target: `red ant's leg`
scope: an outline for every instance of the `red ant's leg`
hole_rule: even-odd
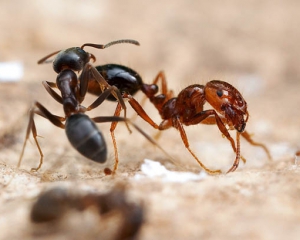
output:
[[[124,94],[124,97],[128,98],[130,104],[137,114],[144,120],[148,123],[154,128],[157,129],[159,128],[157,124],[150,118],[143,108],[132,96],[128,94]]]
[[[240,158],[240,132],[237,131],[236,133],[237,149],[236,154],[236,158],[232,166],[227,172],[227,173],[235,171],[238,167],[241,156]]]
[[[236,167],[232,167],[228,172],[236,170],[237,167],[240,159],[241,158],[243,162],[247,161],[242,157],[240,155],[240,146],[239,133],[237,136],[237,146],[235,146],[235,144],[234,140],[229,133],[227,129],[222,120],[216,112],[215,110],[205,110],[195,115],[192,119],[187,122],[183,123],[186,125],[195,125],[199,123],[212,124],[216,124],[221,132],[230,142],[233,150],[236,154],[236,158],[233,166],[237,165]]]
[[[174,118],[170,120],[166,120],[161,123],[159,127],[160,130],[164,130],[169,128],[173,126],[174,127],[179,130],[181,137],[182,140],[185,146],[198,163],[207,173],[212,174],[219,174],[222,172],[219,170],[211,170],[204,165],[198,158],[190,148],[189,145],[188,139],[182,124],[181,123],[178,117],[174,117]]]
[[[244,137],[251,145],[255,146],[260,147],[265,151],[267,155],[269,160],[272,160],[272,158],[270,153],[268,149],[264,144],[257,142],[256,142],[253,140],[252,139],[250,134],[246,131],[243,131],[245,132],[241,133],[242,137]]]

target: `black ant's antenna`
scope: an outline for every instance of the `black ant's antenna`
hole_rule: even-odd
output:
[[[140,45],[138,41],[130,39],[120,39],[122,40],[118,40],[110,42],[104,45],[102,44],[100,44],[86,43],[81,46],[81,50],[82,49],[86,46],[92,47],[100,49],[103,49],[111,46],[116,44],[125,43],[133,44],[138,46]]]

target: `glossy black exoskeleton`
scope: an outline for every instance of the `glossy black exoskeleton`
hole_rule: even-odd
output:
[[[101,163],[105,163],[107,156],[107,149],[104,137],[95,124],[87,115],[83,114],[74,114],[69,117],[66,121],[65,127],[67,137],[74,148],[78,150],[82,155],[92,160]],[[82,131],[79,130],[82,129]]]
[[[131,106],[139,116],[155,128],[158,129],[158,125],[151,119],[140,104],[134,99],[133,95],[139,91],[141,91],[148,97],[149,94],[154,94],[158,92],[158,87],[156,84],[162,76],[162,72],[159,73],[155,79],[152,84],[148,84],[144,83],[140,75],[134,70],[128,67],[122,65],[116,64],[107,64],[94,67],[109,85],[114,87],[120,91],[122,99],[127,99]],[[88,87],[87,92],[99,96],[103,92],[101,88],[95,79],[90,78],[88,82]],[[120,102],[118,102],[115,112],[114,116],[119,116],[122,106]],[[117,123],[113,122],[111,125],[111,133],[115,130]],[[111,101],[117,101],[111,94],[107,99]],[[163,86],[164,89],[167,86]]]
[[[144,84],[141,77],[137,72],[130,68],[122,65],[116,64],[106,64],[104,65],[96,66],[97,71],[100,73],[109,85],[117,87],[121,93],[127,93],[133,96],[137,92],[142,89]],[[101,91],[98,82],[93,79],[88,82],[88,92],[95,95],[99,95]],[[116,100],[111,94],[106,100],[114,101]]]
[[[157,144],[147,136],[142,130],[125,118],[117,117],[119,116],[99,117],[90,118],[84,113],[99,106],[108,96],[113,95],[118,101],[125,111],[126,107],[124,101],[118,88],[110,85],[106,82],[98,71],[89,63],[90,59],[96,59],[93,55],[83,50],[84,46],[88,46],[102,49],[117,43],[130,43],[138,45],[138,42],[131,40],[118,40],[105,45],[93,44],[88,43],[79,48],[77,47],[55,52],[50,54],[38,61],[39,64],[47,62],[47,59],[56,54],[57,55],[53,62],[53,68],[58,74],[56,82],[48,82],[44,81],[43,84],[48,93],[58,102],[63,105],[64,117],[54,115],[47,110],[43,105],[38,102],[34,103],[33,107],[30,111],[30,116],[25,139],[19,161],[18,166],[20,166],[25,147],[31,131],[40,155],[40,162],[37,168],[32,168],[35,172],[42,166],[43,160],[43,154],[37,140],[37,132],[34,120],[34,115],[37,114],[45,118],[58,127],[65,129],[67,137],[74,148],[84,156],[94,161],[102,163],[106,161],[107,155],[107,149],[105,141],[102,134],[97,127],[94,122],[98,123],[105,122],[117,122],[122,121],[130,124],[154,144]],[[90,79],[95,80],[101,92],[93,103],[87,108],[81,105],[85,97]],[[113,172],[117,169],[118,163],[118,155],[116,143],[112,131],[113,140],[115,151],[115,162]],[[81,70],[81,75],[77,78],[76,72]],[[60,95],[53,89],[58,87]]]

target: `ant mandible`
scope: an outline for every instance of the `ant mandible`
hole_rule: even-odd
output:
[[[38,102],[34,102],[34,106],[30,111],[29,122],[27,128],[26,135],[21,154],[19,159],[18,166],[20,166],[26,145],[31,131],[40,155],[40,162],[37,168],[31,168],[34,172],[41,168],[43,161],[43,154],[41,149],[37,140],[37,132],[34,120],[34,114],[37,114],[47,119],[56,126],[65,129],[68,138],[73,147],[84,156],[94,161],[102,163],[106,161],[107,155],[107,149],[106,144],[101,132],[98,129],[94,122],[98,123],[107,122],[121,122],[129,123],[143,135],[152,143],[162,149],[146,134],[137,126],[128,120],[125,114],[124,118],[114,116],[90,118],[84,113],[97,107],[111,94],[118,99],[124,110],[126,109],[125,104],[118,89],[114,86],[110,86],[94,68],[88,61],[95,58],[92,54],[88,53],[83,50],[84,46],[89,46],[102,49],[114,44],[126,42],[135,44],[139,43],[133,40],[118,40],[105,45],[86,43],[80,48],[71,48],[58,52],[58,51],[48,55],[37,62],[44,63],[50,57],[58,53],[57,57],[53,60],[53,68],[58,73],[56,83],[43,81],[43,84],[50,95],[58,102],[63,105],[65,116],[62,117],[54,115],[46,109],[43,105]],[[93,78],[98,82],[102,92],[92,104],[87,108],[81,105],[86,95],[89,78]],[[52,88],[59,88],[61,95],[57,94]],[[118,160],[117,155],[113,173],[117,168]],[[74,72],[83,70],[79,78]]]
[[[271,159],[270,152],[264,144],[253,141],[249,133],[245,129],[249,116],[246,102],[239,91],[227,82],[216,80],[211,81],[203,85],[196,84],[188,86],[179,93],[177,97],[173,97],[173,92],[168,90],[165,76],[163,72],[159,72],[150,88],[145,92],[147,96],[157,109],[163,121],[161,123],[158,128],[160,130],[165,130],[171,127],[175,128],[180,131],[181,138],[185,146],[191,154],[205,171],[211,174],[221,173],[221,170],[210,170],[202,163],[190,148],[187,136],[182,125],[195,125],[199,123],[206,124],[216,124],[221,132],[230,142],[233,150],[236,154],[235,160],[232,166],[226,173],[235,171],[239,164],[240,159],[245,160],[240,154],[240,134],[252,145],[260,147],[265,151],[269,159]],[[155,89],[156,84],[161,79],[162,87],[162,93],[158,95],[158,88]],[[236,146],[233,138],[230,135],[228,130],[236,130]],[[204,110],[204,105],[207,101],[214,109]]]

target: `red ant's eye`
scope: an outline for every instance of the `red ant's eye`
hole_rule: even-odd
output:
[[[222,97],[223,93],[223,91],[221,90],[217,90],[217,92],[216,92],[219,97]]]

